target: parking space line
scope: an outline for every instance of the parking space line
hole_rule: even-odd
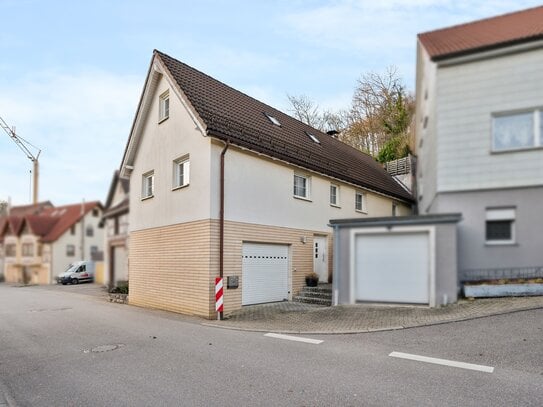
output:
[[[323,340],[319,340],[308,338],[294,336],[279,334],[272,333],[268,333],[263,336],[274,338],[288,340],[313,344],[317,345],[323,342]]]
[[[494,371],[494,367],[467,363],[443,359],[428,357],[417,355],[398,352],[391,352],[388,356],[399,358],[429,363],[448,366],[471,370],[479,371],[488,373],[492,373]]]

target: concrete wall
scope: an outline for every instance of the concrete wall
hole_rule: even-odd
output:
[[[534,187],[503,190],[445,193],[439,195],[436,201],[436,210],[440,212],[462,212],[463,219],[458,226],[459,245],[458,249],[459,253],[458,264],[462,279],[470,279],[479,275],[483,278],[507,277],[498,270],[538,267],[543,267],[543,255],[541,234],[543,230],[543,220],[541,213],[543,198],[543,187]],[[516,207],[515,231],[516,239],[515,244],[503,245],[485,245],[485,216],[487,207]],[[518,271],[510,270],[510,277],[523,277]]]

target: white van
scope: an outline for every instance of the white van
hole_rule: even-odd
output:
[[[93,282],[95,273],[94,261],[77,261],[79,262],[72,263],[64,273],[60,274],[57,278],[57,282],[65,285],[69,283],[74,284],[78,284],[79,282],[88,281]]]

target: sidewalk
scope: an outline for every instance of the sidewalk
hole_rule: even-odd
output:
[[[536,297],[513,297],[470,300],[461,300],[456,304],[438,308],[431,308],[420,306],[370,305],[363,304],[328,307],[291,302],[287,302],[247,306],[230,314],[222,321],[211,321],[203,325],[240,330],[291,333],[322,334],[359,333],[417,327],[478,318],[525,310],[543,308],[543,296]]]

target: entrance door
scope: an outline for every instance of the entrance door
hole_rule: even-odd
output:
[[[328,269],[327,246],[327,236],[314,236],[314,249],[313,253],[314,265],[314,271],[319,277],[319,282],[328,283]]]

